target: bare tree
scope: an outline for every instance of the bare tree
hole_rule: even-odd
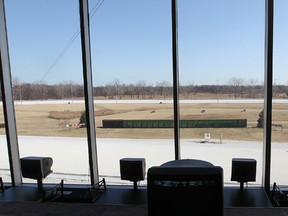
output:
[[[243,93],[242,90],[244,84],[244,80],[241,78],[236,78],[235,77],[231,78],[228,82],[228,84],[232,86],[233,88],[234,97],[235,99],[239,96],[242,96]]]
[[[185,84],[187,85],[182,86],[181,88],[183,92],[185,100],[186,99],[188,99],[190,94],[192,94],[195,86],[193,81],[189,81]]]
[[[113,84],[114,90],[115,94],[114,92],[116,99],[118,99],[118,97],[122,95],[123,89],[122,87],[119,79],[114,79]]]
[[[135,88],[134,84],[130,84],[125,88],[127,88],[126,92],[128,93],[126,94],[130,96],[130,99],[134,99]]]
[[[49,85],[42,82],[28,83],[21,83],[20,79],[14,76],[13,81],[13,95],[16,100],[35,100],[58,99],[67,99],[80,98],[84,97],[84,89],[83,85],[77,84],[72,81],[65,82],[55,85]],[[115,98],[120,99],[125,97],[142,99],[146,98],[153,99],[159,96],[164,99],[166,99],[172,95],[172,85],[166,80],[156,83],[156,85],[151,84],[147,85],[146,81],[143,80],[139,81],[135,84],[121,84],[119,79],[116,79],[104,86],[94,87],[95,96],[103,96],[111,99]],[[180,94],[185,98],[189,98],[192,93],[200,93],[219,94],[220,89],[222,95],[229,95],[235,98],[240,97],[255,98],[263,95],[263,83],[257,85],[257,80],[251,79],[244,84],[244,79],[234,77],[227,81],[227,84],[223,85],[212,85],[194,85],[194,82],[189,81],[184,85],[180,85]],[[277,85],[277,97],[287,98],[288,92],[288,85]]]
[[[66,81],[59,85],[61,85],[61,92],[62,98],[69,99],[73,100],[73,99],[76,95],[77,86],[75,82],[71,81]]]
[[[75,82],[71,81],[70,81],[66,84],[69,85],[70,90],[69,88],[70,92],[70,99],[73,100],[74,96],[74,90]]]
[[[138,99],[140,99],[140,95],[141,95],[141,99],[143,99],[145,90],[146,88],[146,81],[142,80],[140,81],[138,81],[135,87],[135,89]]]
[[[57,98],[59,99],[63,99],[64,98],[64,94],[65,88],[64,84],[60,83],[62,84],[55,85],[54,87],[57,93]]]
[[[123,91],[123,87],[120,83],[120,80],[118,79],[114,79],[114,81],[105,85],[105,90],[109,99],[113,99],[115,97],[117,100],[118,98],[118,97],[122,95]]]
[[[30,84],[26,84],[28,83],[24,84],[21,86],[22,98],[24,100],[32,100],[32,91],[33,93],[32,89],[32,85]]]
[[[171,86],[169,82],[167,81],[162,81],[156,84],[158,86],[158,90],[160,94],[160,96],[164,98],[164,99],[168,98],[166,97],[169,96],[169,87]]]
[[[13,96],[15,100],[20,100],[21,102],[22,98],[22,84],[20,80],[17,76],[13,76],[12,78],[12,82]]]
[[[148,84],[148,86],[146,86],[146,91],[149,99],[154,99],[156,94],[156,89],[155,91],[156,87],[152,84]]]
[[[253,79],[250,79],[247,84],[249,96],[251,98],[255,98],[256,96],[256,88],[255,88],[257,84],[257,80]]]
[[[45,100],[49,98],[48,95],[48,90],[47,86],[44,82],[38,81],[40,82],[36,82],[32,84],[32,99],[35,100]]]
[[[114,89],[112,84],[110,83],[109,83],[105,85],[105,91],[108,98],[109,99],[113,99],[114,93]]]

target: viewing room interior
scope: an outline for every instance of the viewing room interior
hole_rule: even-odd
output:
[[[273,77],[277,72],[275,65],[274,46],[277,42],[274,32],[274,24],[280,25],[276,19],[274,0],[263,0],[260,5],[263,9],[262,23],[262,52],[257,53],[262,59],[262,70],[259,79],[264,79],[260,97],[249,98],[221,92],[219,81],[216,74],[207,74],[215,77],[215,92],[209,93],[189,92],[186,99],[181,88],[181,58],[185,64],[185,52],[181,53],[180,40],[183,26],[177,28],[183,18],[178,7],[180,0],[169,0],[169,9],[164,17],[165,23],[159,23],[167,28],[170,52],[163,54],[169,64],[166,69],[167,79],[171,81],[171,85],[163,82],[162,91],[154,94],[152,99],[135,92],[135,98],[128,94],[117,95],[95,96],[95,86],[93,78],[105,76],[105,72],[97,73],[97,48],[95,36],[109,27],[100,25],[98,30],[92,19],[100,7],[104,7],[106,2],[98,1],[95,6],[90,0],[73,0],[74,8],[70,18],[79,29],[44,76],[35,92],[41,92],[41,85],[45,86],[45,78],[59,62],[73,42],[78,43],[73,55],[77,56],[78,78],[83,80],[82,97],[76,96],[75,83],[68,83],[67,96],[58,100],[49,98],[30,100],[24,100],[24,86],[13,74],[13,69],[18,67],[14,57],[19,53],[24,53],[14,40],[16,35],[27,34],[28,30],[14,24],[22,20],[13,19],[13,7],[4,0],[0,0],[0,38],[1,76],[0,149],[0,215],[181,215],[288,215],[288,175],[285,170],[288,162],[286,159],[288,139],[287,99],[275,94],[276,85]],[[63,28],[63,32],[53,32],[57,37],[65,33],[65,23],[63,18],[63,25],[59,22],[59,29]],[[156,54],[147,57],[144,63],[139,60],[140,67],[145,67],[145,62],[155,58]],[[33,60],[28,57],[31,50],[27,50],[27,65],[34,65]],[[159,47],[149,47],[153,52],[161,54],[160,44]],[[121,44],[121,37],[113,34],[114,42]],[[147,39],[143,34],[140,39],[140,43]],[[160,33],[155,30],[149,37]],[[41,40],[41,35],[31,35]],[[51,41],[42,41],[47,46]],[[262,117],[262,126],[257,125]],[[191,72],[191,78],[198,74]],[[116,79],[113,85],[120,85]],[[54,1],[53,6],[57,7],[58,3]],[[128,46],[126,52],[131,52]],[[110,22],[117,22],[117,18]],[[51,21],[53,16],[50,10]]]

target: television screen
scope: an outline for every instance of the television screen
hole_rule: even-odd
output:
[[[223,171],[221,167],[213,166],[215,167],[153,167],[148,170],[148,208],[149,216],[160,215],[175,215],[180,216],[184,215],[207,216],[223,216]]]

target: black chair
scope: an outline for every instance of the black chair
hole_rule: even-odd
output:
[[[162,166],[158,167],[153,167],[148,170],[148,183],[147,187],[148,191],[148,216],[163,215],[173,215],[182,216],[187,215],[208,216],[223,216],[224,209],[223,198],[223,172],[222,168],[217,166],[209,167],[171,167]]]
[[[274,207],[287,207],[288,205],[288,195],[286,190],[286,193],[279,188],[275,182],[273,185],[273,189],[271,193],[271,201]]]

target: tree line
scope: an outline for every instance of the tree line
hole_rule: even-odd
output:
[[[185,84],[180,84],[179,89],[180,99],[192,99],[199,95],[203,94],[207,98],[228,98],[232,99],[243,98],[263,98],[264,92],[264,86],[252,80],[248,82],[244,82],[244,80],[240,78],[231,78],[226,84],[222,85],[215,84],[213,85],[197,85],[190,81]],[[116,79],[111,82],[103,86],[95,87],[93,89],[94,97],[106,99],[171,99],[173,96],[173,89],[172,84],[167,81],[157,82],[155,85],[149,84],[145,81],[139,81],[134,84],[127,84],[121,83],[119,79]],[[15,100],[50,100],[73,99],[80,99],[84,97],[84,86],[70,81],[59,84],[49,85],[42,82],[30,83],[23,83],[19,81],[19,79],[14,78],[12,86],[13,88],[13,95]],[[275,98],[288,98],[288,85],[274,85],[273,92]]]

